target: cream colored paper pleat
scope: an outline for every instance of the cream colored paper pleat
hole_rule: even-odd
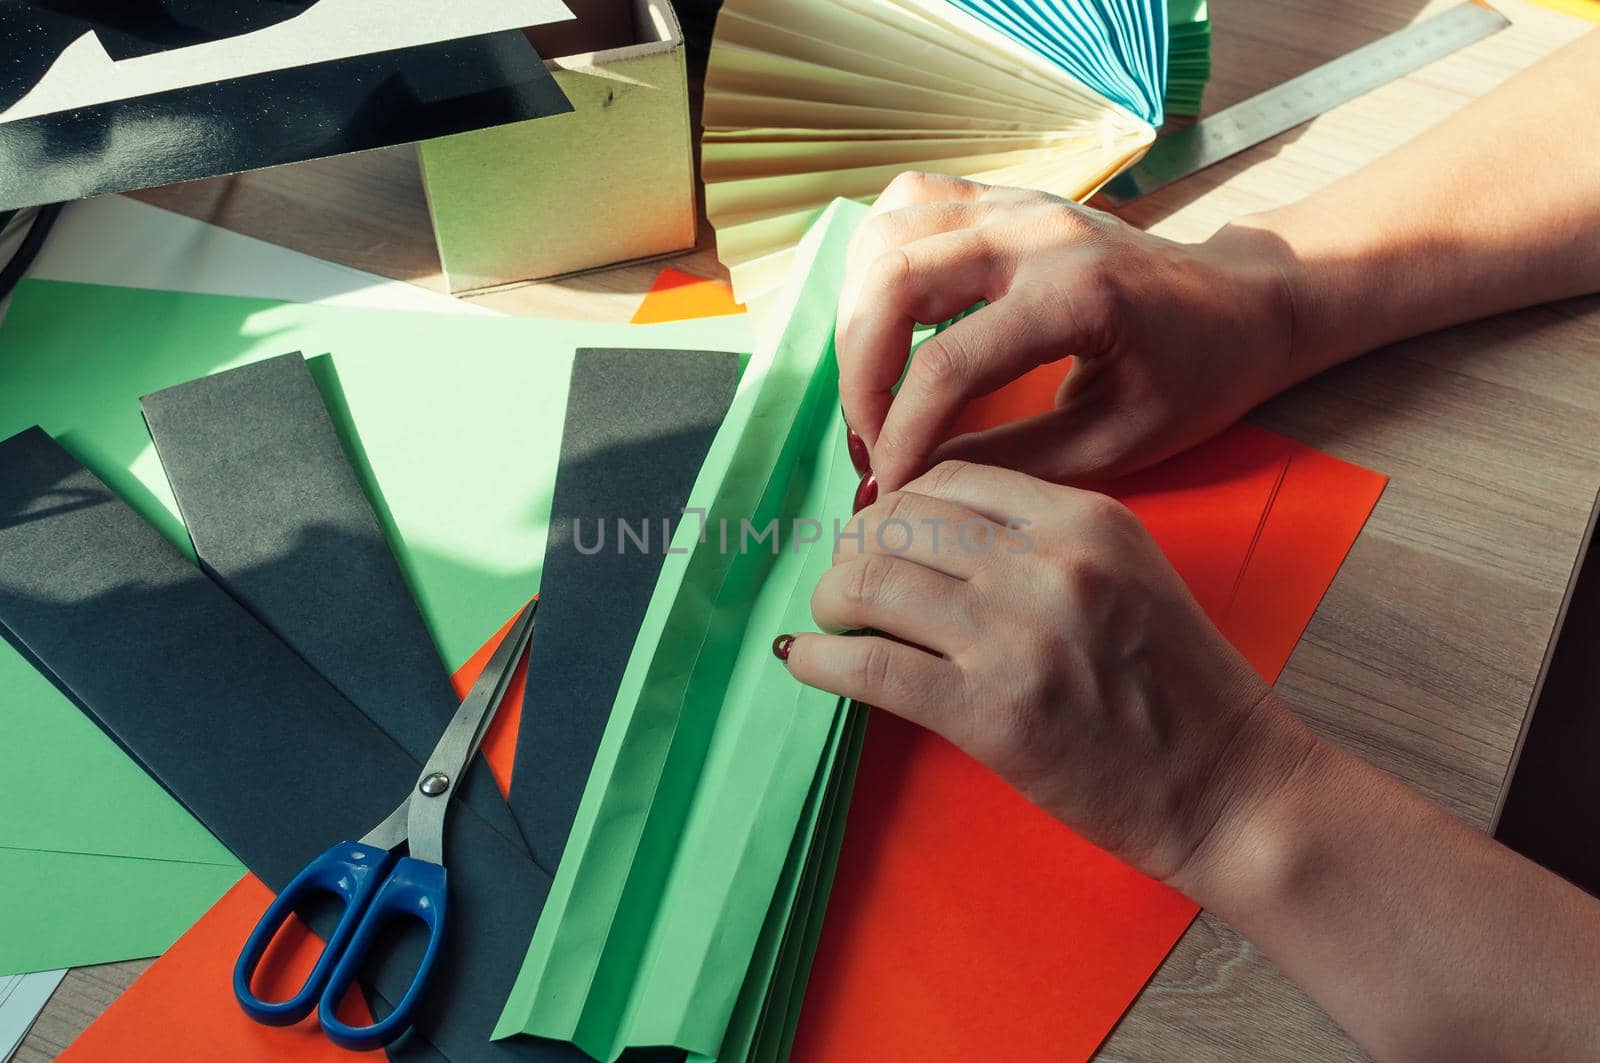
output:
[[[702,168],[708,216],[717,234],[719,256],[730,271],[736,292],[747,304],[781,283],[792,259],[792,249],[824,206],[837,196],[870,201],[900,172],[917,170],[1031,188],[1082,200],[1143,152],[1155,135],[1150,126],[1038,55],[943,0],[725,0],[711,51],[706,82]]]

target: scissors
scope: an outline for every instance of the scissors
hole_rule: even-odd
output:
[[[360,841],[341,841],[310,862],[288,884],[267,909],[245,943],[234,969],[233,992],[246,1014],[258,1023],[277,1026],[296,1024],[316,1009],[322,1030],[339,1047],[362,1051],[390,1044],[409,1029],[440,950],[446,915],[447,877],[443,862],[443,831],[450,796],[478,748],[507,691],[517,665],[530,643],[537,600],[533,601],[519,615],[463,701],[427,761],[410,795]],[[352,1027],[336,1017],[337,1004],[351,986],[383,926],[400,917],[417,919],[428,929],[429,941],[412,983],[388,1016],[370,1026]],[[305,983],[291,999],[276,1003],[259,1000],[250,986],[266,948],[298,905],[319,893],[342,899],[345,909]],[[409,855],[399,855],[400,845],[408,845]]]

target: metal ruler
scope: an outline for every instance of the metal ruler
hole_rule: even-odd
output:
[[[1497,32],[1510,22],[1481,0],[1472,0],[1355,50],[1251,98],[1156,140],[1142,160],[1107,184],[1101,192],[1114,205],[1122,205],[1278,135],[1329,110]]]

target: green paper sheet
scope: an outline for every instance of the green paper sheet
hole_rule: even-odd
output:
[[[239,867],[225,848],[187,814],[183,810],[84,714],[53,711],[59,695],[49,680],[32,668],[6,673],[4,718],[0,720],[0,748],[25,754],[33,750],[74,749],[75,769],[64,773],[46,758],[29,755],[7,756],[4,816],[0,814],[0,850],[44,850],[119,858],[138,858]],[[55,810],[50,815],[10,814],[24,796],[29,805]],[[115,818],[107,818],[106,809],[117,809]]]
[[[794,1036],[838,858],[867,715],[853,705],[841,716],[839,731],[824,754],[824,765],[789,858],[726,1035],[716,1057],[695,1056],[692,1063],[709,1063],[713,1059],[773,1063],[786,1059]]]
[[[780,1042],[793,1005],[789,988],[775,1013],[766,1000],[780,970],[791,984],[804,954],[805,928],[790,933],[795,906],[808,910],[826,862],[810,842],[820,832],[830,838],[839,800],[835,770],[857,733],[838,698],[797,684],[770,656],[774,635],[810,626],[810,591],[831,560],[835,518],[847,519],[857,481],[844,445],[831,340],[839,271],[848,239],[865,207],[840,200],[830,207],[801,245],[781,315],[783,334],[759,349],[691,496],[691,507],[706,511],[704,542],[693,520],[679,528],[628,667],[544,915],[495,1036],[528,1035],[572,1041],[599,1060],[615,1060],[628,1048],[671,1045],[701,1057],[733,1060]],[[741,519],[758,529],[779,520],[778,554],[738,548]],[[817,543],[788,533],[792,520],[808,516],[825,523]],[[737,1013],[740,1044],[724,1055],[722,1046]]]
[[[0,976],[158,955],[244,873],[234,857],[31,666],[14,667],[10,648],[1,643],[0,679],[7,694],[0,712],[0,748],[24,754],[8,757],[8,784],[0,817]]]
[[[29,280],[19,288],[0,334],[0,439],[38,422],[187,553],[190,545],[139,411],[138,396],[203,375],[297,349],[307,355],[350,452],[367,483],[446,663],[455,669],[523,603],[542,559],[571,361],[577,347],[653,347],[750,352],[749,324],[744,317],[644,326],[354,309]],[[0,642],[0,748],[27,751],[16,759],[24,784],[8,787],[0,806],[0,973],[156,955],[203,912],[243,871],[225,850],[12,648]]]
[[[172,944],[242,876],[243,869],[235,863],[204,864],[23,849],[0,849],[0,894],[7,914],[0,916],[0,972],[24,973],[156,956]]]

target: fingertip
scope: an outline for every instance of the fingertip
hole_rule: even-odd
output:
[[[879,496],[879,480],[869,471],[861,481],[854,496],[852,514],[858,514],[864,509],[874,504]]]
[[[857,474],[864,477],[871,473],[871,462],[870,455],[867,445],[861,436],[850,426],[846,417],[845,424],[848,455]]]
[[[802,684],[811,685],[811,679],[817,678],[814,670],[817,665],[811,643],[824,636],[807,633],[780,636],[780,640],[786,640],[785,652],[779,655],[775,641],[774,653],[788,673]]]
[[[894,436],[880,435],[878,442],[872,447],[872,476],[875,482],[873,497],[864,504],[869,505],[888,494],[903,489],[914,476],[914,462],[908,461],[905,448],[897,444]]]

